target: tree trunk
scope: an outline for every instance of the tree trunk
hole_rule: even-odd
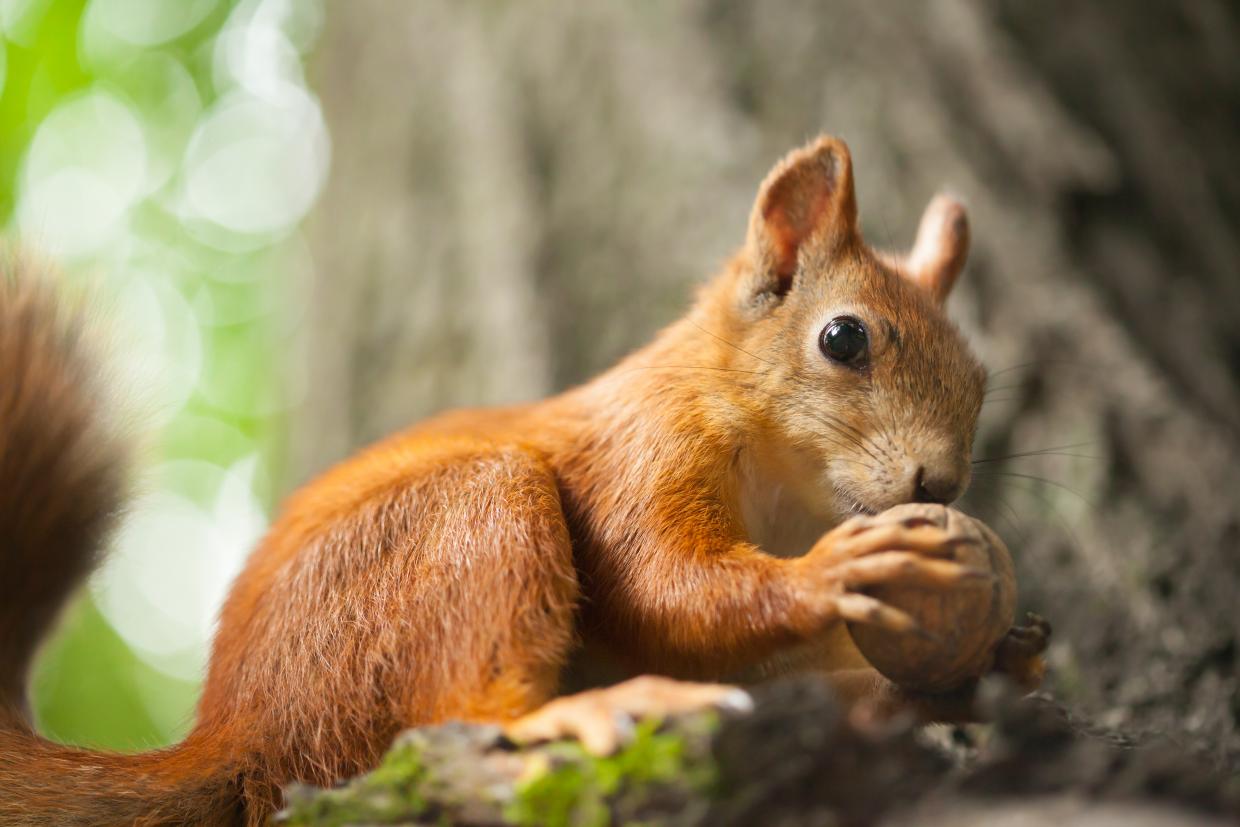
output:
[[[1162,729],[1202,743],[1219,756],[1240,757],[1238,655],[1240,570],[1240,167],[1233,158],[1240,112],[1240,59],[1235,8],[1222,0],[1093,3],[938,0],[891,5],[866,2],[519,3],[350,1],[333,3],[315,72],[334,137],[334,168],[310,237],[318,273],[304,355],[314,381],[293,443],[299,480],[368,441],[441,408],[540,397],[599,371],[681,312],[692,291],[741,240],[755,187],[775,158],[822,130],[843,136],[853,149],[863,229],[880,246],[906,246],[924,203],[941,186],[963,194],[973,217],[975,250],[951,310],[993,371],[977,447],[979,459],[1042,452],[980,465],[966,507],[997,527],[1015,552],[1024,603],[1056,624],[1051,688],[1060,699],[1111,724]]]

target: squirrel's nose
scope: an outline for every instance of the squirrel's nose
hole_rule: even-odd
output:
[[[921,503],[931,503],[948,505],[956,500],[962,494],[966,484],[964,476],[950,472],[932,471],[923,466],[918,469],[914,479],[913,501]]]

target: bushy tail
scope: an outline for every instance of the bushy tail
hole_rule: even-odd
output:
[[[104,420],[102,379],[83,347],[84,326],[56,301],[50,281],[37,275],[30,266],[9,260],[0,269],[0,702],[11,708],[23,707],[25,678],[33,652],[67,598],[92,569],[101,544],[122,505],[125,452],[120,440]]]
[[[79,311],[69,311],[55,293],[52,280],[28,263],[11,257],[0,262],[0,824],[190,824],[227,823],[228,771],[210,734],[196,733],[175,749],[142,755],[111,755],[66,748],[38,738],[27,721],[25,693],[26,675],[35,649],[66,600],[91,569],[123,502],[126,450],[107,420],[103,380],[85,347],[86,327]]]

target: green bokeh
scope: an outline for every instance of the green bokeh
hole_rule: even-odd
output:
[[[50,650],[41,658],[31,686],[40,728],[49,738],[86,746],[130,750],[150,749],[180,739],[191,720],[185,712],[196,699],[199,685],[169,677],[151,668],[136,656],[99,613],[91,600],[83,599],[69,610]]]
[[[272,496],[267,481],[277,477],[283,402],[279,308],[271,293],[287,283],[279,276],[288,232],[248,238],[243,246],[216,245],[173,208],[181,169],[176,166],[168,181],[133,205],[108,247],[62,263],[68,277],[106,284],[109,271],[126,267],[128,260],[116,250],[154,250],[155,274],[198,315],[203,367],[198,383],[169,419],[143,438],[143,461],[152,465],[171,460],[195,460],[224,470],[249,455],[258,458],[257,497],[269,514]],[[0,9],[3,32],[3,88],[0,94],[0,215],[11,239],[21,246],[38,248],[38,240],[23,237],[18,220],[22,195],[22,162],[41,123],[64,102],[91,89],[118,95],[141,119],[150,147],[157,143],[179,164],[194,123],[185,124],[185,111],[160,106],[160,90],[188,74],[205,113],[222,94],[212,56],[212,43],[244,4],[223,0],[177,36],[146,46],[111,40],[102,51],[89,51],[84,44],[84,23],[95,10],[87,0],[20,0]],[[188,730],[199,681],[173,677],[149,665],[110,624],[85,589],[41,653],[31,678],[32,702],[38,727],[50,737],[69,743],[126,750],[147,749],[176,741]],[[156,19],[180,13],[172,0],[132,0],[100,6]],[[189,486],[176,493],[210,510],[216,486]],[[174,66],[176,76],[160,76],[160,65]],[[79,136],[86,147],[92,135]]]

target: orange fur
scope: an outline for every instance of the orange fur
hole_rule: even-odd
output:
[[[857,234],[849,155],[841,142],[826,137],[786,158],[762,186],[745,246],[699,297],[692,311],[646,347],[590,383],[540,403],[500,410],[450,412],[396,435],[339,466],[293,496],[238,578],[223,609],[195,728],[183,745],[142,756],[105,756],[48,744],[21,722],[14,688],[5,696],[11,726],[0,732],[0,821],[6,823],[154,823],[262,821],[278,803],[279,786],[293,780],[328,783],[371,766],[398,729],[453,718],[510,722],[553,697],[581,645],[608,652],[623,671],[714,678],[858,661],[840,633],[839,533],[812,540],[858,510],[877,511],[914,497],[914,471],[931,468],[963,484],[981,392],[981,369],[938,306],[951,276],[926,272],[936,261],[957,269],[964,252],[919,241],[916,279],[868,249]],[[30,458],[33,480],[24,501],[59,525],[82,525],[77,534],[46,532],[18,519],[20,506],[0,498],[0,566],[20,577],[41,570],[52,586],[36,598],[5,589],[0,674],[21,674],[36,636],[89,561],[103,528],[95,514],[115,509],[115,474],[98,470],[96,451],[114,466],[88,400],[45,392],[82,373],[80,354],[62,344],[55,309],[41,298],[31,324],[0,342],[0,370],[6,383],[17,377],[19,402],[0,412],[5,464]],[[839,312],[861,317],[871,333],[872,360],[862,372],[830,363],[816,350],[818,330]],[[82,449],[50,464],[41,453],[68,436]],[[21,304],[0,293],[0,338]],[[781,532],[787,548],[761,548],[754,540]],[[13,495],[6,475],[0,495]]]

